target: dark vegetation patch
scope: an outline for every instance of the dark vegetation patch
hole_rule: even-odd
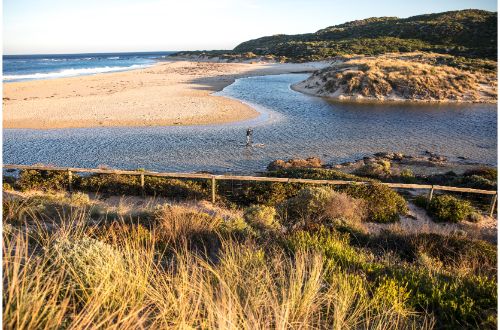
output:
[[[304,61],[319,60],[330,57],[347,54],[361,54],[374,55],[393,52],[431,51],[468,57],[496,59],[497,13],[478,10],[462,10],[402,18],[390,17],[372,18],[354,21],[326,28],[313,33],[293,35],[279,35],[269,36],[243,42],[234,49],[234,53],[252,52],[259,55],[267,55],[284,56],[295,61]],[[465,60],[457,61],[457,65],[472,65]]]
[[[456,223],[464,221],[470,221],[475,222],[478,218],[478,212],[472,205],[470,201],[461,199],[448,194],[434,196],[430,202],[428,202],[428,198],[422,195],[417,197],[415,200],[415,204],[420,207],[425,208],[434,221],[439,222],[443,222]]]

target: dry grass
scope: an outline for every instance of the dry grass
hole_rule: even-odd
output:
[[[367,214],[367,210],[366,203],[364,200],[352,198],[346,194],[340,193],[335,193],[325,206],[324,211],[323,210],[325,216],[331,219],[341,219],[346,221],[350,224],[355,225],[360,225],[362,221],[366,220]]]
[[[203,224],[185,210],[171,209],[160,215],[160,226],[150,231],[144,228],[119,225],[96,229],[85,224],[86,213],[75,210],[71,216],[54,222],[59,224],[35,240],[23,230],[3,234],[4,296],[4,327],[11,329],[86,329],[90,328],[131,329],[199,328],[204,329],[321,329],[325,328],[342,329],[391,329],[431,327],[430,320],[415,313],[406,306],[404,292],[389,301],[382,293],[371,292],[363,278],[329,268],[322,255],[309,251],[299,251],[291,258],[278,248],[265,252],[250,241],[239,243],[224,239],[218,255],[218,262],[214,263],[183,245],[172,245],[168,256],[158,253],[156,246],[164,235],[169,239],[194,232],[213,230],[210,224]],[[180,220],[194,220],[184,223]]]
[[[203,213],[199,213],[186,207],[178,206],[171,206],[167,205],[158,211],[158,235],[160,235],[161,239],[171,242],[177,241],[184,238],[189,238],[194,236],[212,232],[221,224],[222,219],[215,218]]]
[[[39,210],[39,205],[23,205],[18,213],[20,199],[4,200],[4,208],[14,210],[4,221],[3,245],[4,289],[3,298],[5,327],[11,329],[86,329],[90,328],[133,329],[197,328],[206,329],[428,329],[445,324],[473,324],[478,320],[488,325],[494,324],[493,293],[496,253],[491,245],[466,241],[469,247],[464,250],[461,241],[437,237],[442,241],[417,235],[392,235],[389,241],[361,232],[364,206],[357,200],[339,192],[311,191],[303,206],[325,222],[296,229],[290,228],[279,218],[274,219],[282,230],[269,225],[273,209],[257,205],[245,210],[201,210],[202,206],[158,205],[157,201],[141,204],[144,209],[140,211],[129,205],[135,201],[123,199],[117,201],[124,214],[96,221],[91,209],[84,207],[62,207],[51,198],[37,200],[45,206]],[[461,298],[460,292],[471,297],[473,309],[463,311],[452,308]],[[60,203],[73,203],[66,196]],[[399,278],[408,272],[415,277]],[[442,250],[440,241],[448,247]]]
[[[392,100],[435,101],[466,102],[496,102],[497,96],[497,89],[496,72],[470,71],[441,64],[436,59],[437,54],[429,54],[418,53],[414,54],[390,54],[373,57],[355,57],[349,58],[328,68],[318,71],[305,81],[296,86],[320,95],[342,98]]]

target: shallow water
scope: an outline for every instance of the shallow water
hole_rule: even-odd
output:
[[[356,159],[380,151],[395,151],[416,155],[428,150],[451,158],[466,157],[468,161],[490,164],[496,164],[497,154],[497,114],[495,105],[464,105],[354,104],[332,103],[319,98],[304,95],[290,89],[290,85],[306,78],[305,74],[288,74],[284,75],[244,78],[240,79],[217,94],[232,97],[250,103],[262,111],[263,115],[254,120],[233,124],[205,126],[175,127],[96,128],[44,130],[4,129],[4,162],[23,164],[41,163],[62,166],[95,167],[104,164],[116,168],[144,168],[161,171],[219,171],[250,172],[263,170],[271,160],[282,158],[318,156],[328,162],[338,162]],[[246,127],[254,127],[254,143],[263,145],[249,148],[244,147]]]

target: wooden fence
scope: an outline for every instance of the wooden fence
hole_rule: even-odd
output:
[[[357,184],[370,184],[370,182],[365,182],[342,180],[325,180],[271,177],[247,176],[219,175],[204,173],[188,173],[166,172],[140,171],[107,169],[96,169],[63,167],[53,167],[49,166],[4,164],[3,169],[21,170],[65,171],[68,176],[68,185],[70,192],[72,189],[72,173],[116,174],[114,175],[135,175],[140,176],[140,181],[141,187],[144,191],[144,180],[145,176],[192,179],[204,179],[211,180],[211,198],[213,203],[215,203],[216,197],[216,180],[250,181],[269,182],[295,183],[314,184],[340,185]],[[458,187],[435,185],[409,184],[398,183],[380,183],[395,189],[416,189],[429,190],[428,196],[428,200],[431,201],[435,191],[447,191],[468,193],[488,195],[492,195],[489,210],[489,215],[493,216],[497,199],[497,191]]]

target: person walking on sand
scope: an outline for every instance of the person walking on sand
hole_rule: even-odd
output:
[[[252,141],[253,129],[249,128],[248,128],[246,132],[246,146],[248,147],[252,145]]]

